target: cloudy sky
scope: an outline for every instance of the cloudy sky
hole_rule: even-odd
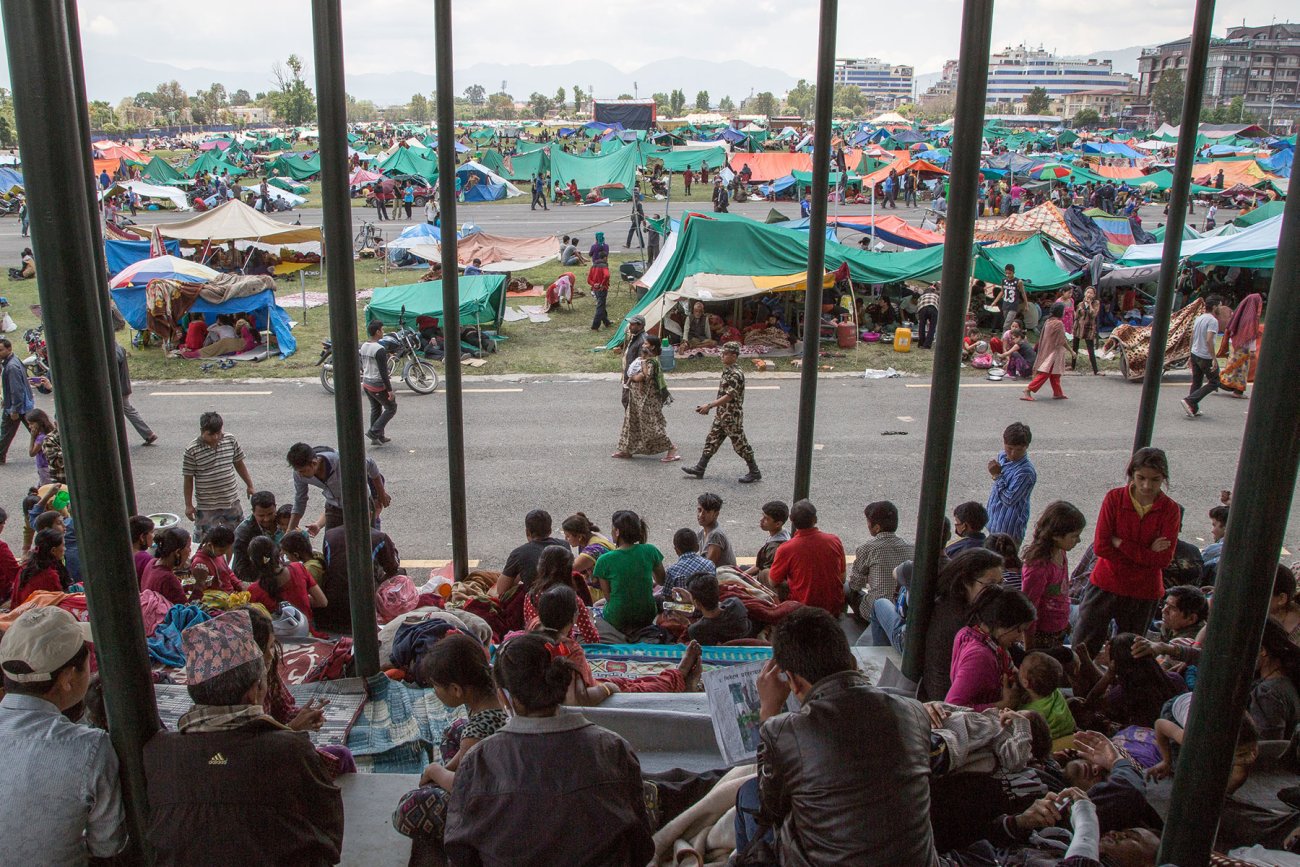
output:
[[[547,3],[522,3],[517,0],[464,0],[454,4],[456,68],[491,62],[552,64],[599,57],[626,71],[650,62],[686,56],[714,60],[741,60],[782,70],[794,77],[813,77],[818,6],[814,0],[753,0],[732,5],[694,0],[657,0],[651,4],[626,0],[553,0]],[[80,9],[87,54],[93,66],[109,56],[145,58],[183,68],[198,67],[233,71],[261,68],[291,52],[311,54],[311,21],[309,0],[167,0],[81,0]],[[996,7],[993,48],[1022,42],[1072,55],[1156,43],[1188,35],[1192,26],[1192,0],[1145,0],[1137,3],[1091,4],[1068,0],[1001,0]],[[837,55],[875,56],[892,63],[911,63],[919,73],[937,71],[957,51],[961,5],[955,0],[926,0],[892,4],[841,3]],[[425,0],[343,0],[348,73],[386,73],[410,69],[432,73],[432,4]],[[1218,0],[1214,33],[1241,23],[1266,24],[1296,8],[1279,0]],[[154,80],[141,80],[140,89],[151,88]]]

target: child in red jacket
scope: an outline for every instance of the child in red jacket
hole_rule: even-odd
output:
[[[1164,594],[1162,571],[1173,559],[1181,521],[1181,507],[1161,490],[1169,478],[1167,458],[1162,449],[1147,447],[1133,453],[1127,468],[1128,485],[1110,490],[1104,497],[1096,526],[1094,549],[1098,560],[1083,596],[1072,642],[1076,648],[1083,644],[1095,655],[1109,636],[1112,619],[1119,633],[1147,634],[1157,604]]]

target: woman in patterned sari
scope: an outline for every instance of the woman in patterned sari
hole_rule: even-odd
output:
[[[1255,293],[1246,297],[1235,310],[1226,328],[1230,351],[1228,363],[1224,366],[1220,379],[1222,388],[1237,397],[1244,397],[1253,361],[1256,355],[1263,302],[1261,294]]]
[[[626,386],[630,391],[617,450],[611,457],[627,459],[639,454],[651,455],[667,451],[661,462],[668,463],[682,459],[676,447],[667,434],[663,408],[670,399],[659,358],[661,348],[658,340],[648,338],[643,344],[640,358],[636,359],[629,368]]]

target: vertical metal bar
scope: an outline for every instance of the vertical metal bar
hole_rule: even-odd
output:
[[[3,0],[2,16],[13,85],[18,138],[24,158],[24,177],[30,201],[42,205],[32,209],[32,246],[41,270],[38,287],[49,332],[49,355],[57,387],[54,397],[64,436],[65,465],[72,494],[72,510],[82,550],[95,553],[82,561],[87,573],[86,592],[113,745],[118,756],[133,845],[141,847],[148,810],[142,748],[156,730],[156,709],[127,524],[123,471],[114,441],[98,433],[114,426],[108,366],[84,363],[85,357],[107,358],[104,329],[85,325],[96,322],[101,310],[98,279],[82,262],[95,261],[89,216],[92,208],[73,80],[84,75],[71,61],[65,5],[41,0]]]
[[[1173,303],[1173,299],[1190,191],[1191,175],[1196,153],[1196,143],[1215,5],[1214,0],[1196,0],[1195,19],[1189,47],[1189,59],[1183,105],[1164,241],[1144,379],[1134,439],[1134,450],[1151,445],[1153,435]],[[1175,69],[1163,74],[1178,74]]]
[[[466,505],[466,483],[459,305],[455,174],[456,170],[453,57],[452,52],[453,30],[450,0],[435,0],[435,30],[438,148],[439,193],[443,295],[443,319],[446,397],[448,484],[454,580],[464,580],[468,572],[468,527]]]
[[[808,261],[806,279],[803,343],[793,500],[808,498],[810,492],[815,418],[826,237],[834,86],[834,58],[836,43],[838,0],[821,0],[813,145],[812,198],[808,231]]]
[[[994,0],[964,0],[954,121],[949,202],[942,271],[939,311],[933,353],[932,378],[916,536],[913,579],[911,585],[903,671],[909,679],[919,682],[923,670],[925,638],[933,605],[957,410],[963,330],[969,289],[980,170],[980,146],[987,88],[987,76]]]
[[[93,206],[89,216],[91,236],[95,246],[95,273],[99,284],[100,324],[106,336],[111,399],[115,418],[116,445],[123,472],[123,492],[129,514],[136,514],[137,508],[124,414],[122,410],[122,394],[112,326],[111,301],[107,280],[107,267],[102,235],[100,211]],[[78,129],[81,135],[81,145],[87,169],[88,187],[92,206],[96,201],[88,106],[85,90],[78,10],[76,0],[64,0],[70,56],[73,72],[74,99],[78,110]]]
[[[1261,353],[1236,473],[1233,499],[1215,593],[1214,608],[1202,654],[1196,690],[1177,771],[1158,863],[1207,864],[1218,824],[1242,713],[1246,705],[1300,463],[1300,406],[1295,399],[1295,372],[1300,369],[1300,342],[1286,337],[1300,334],[1300,299],[1295,290],[1300,280],[1300,195],[1288,197],[1269,296],[1265,332],[1279,336]]]
[[[365,470],[366,452],[363,440],[358,331],[354,270],[351,255],[351,204],[348,192],[347,130],[341,13],[339,0],[313,0],[313,29],[319,123],[325,271],[329,297],[329,317],[333,351],[336,423],[346,532],[349,593],[355,655],[359,675],[366,678],[380,671],[370,530],[369,491]]]

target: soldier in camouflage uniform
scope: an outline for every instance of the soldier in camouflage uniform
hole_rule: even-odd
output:
[[[722,359],[725,366],[721,376],[717,399],[710,403],[697,406],[696,412],[707,416],[711,410],[717,410],[705,443],[703,453],[697,465],[683,468],[684,473],[702,479],[709,461],[720,448],[725,439],[730,438],[736,452],[748,465],[748,473],[737,480],[741,483],[751,483],[761,480],[761,473],[755,461],[753,451],[746,438],[743,428],[743,407],[745,380],[744,375],[737,365],[741,345],[731,340],[722,346]]]

